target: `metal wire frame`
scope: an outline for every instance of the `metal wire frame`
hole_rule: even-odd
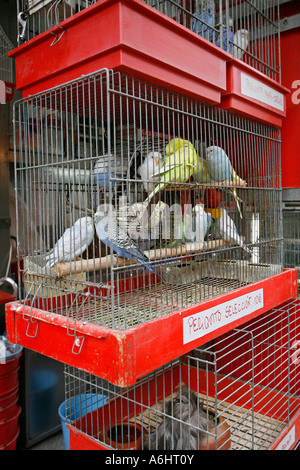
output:
[[[10,83],[14,83],[14,65],[12,60],[8,57],[7,53],[13,49],[13,45],[7,36],[1,25],[0,26],[0,80],[2,80]]]
[[[14,107],[15,179],[17,199],[17,228],[21,278],[18,283],[26,290],[19,295],[30,303],[51,312],[117,329],[124,329],[201,302],[250,283],[282,272],[282,228],[280,162],[280,134],[278,130],[145,83],[124,74],[104,70],[17,102]],[[197,183],[194,176],[183,182],[172,181],[153,198],[152,211],[163,204],[163,216],[154,219],[154,230],[149,230],[149,211],[145,221],[137,217],[138,209],[145,214],[143,203],[147,195],[147,185],[154,184],[149,175],[141,179],[138,168],[150,151],[159,151],[164,158],[167,145],[175,137],[192,142],[199,155],[205,155],[204,148],[212,144],[225,148],[238,175],[248,183],[246,187],[228,182],[222,187],[213,182]],[[58,239],[80,217],[93,216],[99,208],[110,209],[109,220],[117,223],[129,235],[130,249],[137,245],[148,256],[147,266],[135,259],[124,262],[124,257],[109,250],[107,244],[100,242],[96,234],[88,248],[78,260],[61,262],[47,267],[47,257]],[[199,224],[192,239],[184,220],[195,220],[194,206],[202,206],[209,189],[219,190],[221,210],[206,208],[212,215],[212,222],[205,238],[198,241]],[[216,230],[219,218],[226,210],[244,241],[243,246],[225,240],[228,231],[220,235]],[[100,159],[104,175],[102,184],[95,180],[94,167]],[[241,200],[241,216],[231,192],[234,188]]]
[[[80,409],[76,417],[71,418],[71,408],[67,412],[67,417],[74,427],[108,447],[123,448],[127,443],[127,433],[128,422],[132,424],[136,435],[140,432],[138,425],[142,425],[142,448],[147,449],[152,441],[152,450],[189,450],[189,446],[182,449],[176,438],[186,433],[189,437],[186,442],[192,442],[192,436],[197,436],[197,448],[199,448],[201,432],[206,436],[201,442],[205,449],[209,441],[220,449],[245,450],[268,449],[299,410],[300,404],[299,333],[299,300],[294,300],[286,303],[206,344],[138,381],[133,387],[123,389],[113,386],[104,380],[69,366],[65,366],[65,382],[66,402],[70,404],[76,397],[80,397]],[[196,393],[200,400],[195,410],[191,404],[188,411],[184,403],[176,413],[175,400],[185,393],[185,386],[190,393]],[[214,420],[209,432],[205,432],[197,422],[201,422],[201,409],[206,413],[214,414]],[[86,398],[91,392],[99,399],[92,416],[86,417]],[[117,443],[107,438],[117,423],[126,423]],[[224,422],[226,431],[230,430],[230,435],[221,441],[219,429],[224,429]],[[104,395],[108,401],[105,409],[100,408],[100,401]],[[173,448],[169,447],[168,432],[174,437]],[[199,421],[193,419],[194,415],[199,416]],[[169,402],[173,403],[173,407],[168,406]]]
[[[279,0],[236,0],[232,1],[226,0],[142,0],[221,48],[275,80],[281,82],[280,59]],[[245,35],[240,33],[245,30]]]
[[[297,268],[299,275],[300,265],[300,210],[296,207],[292,207],[283,209],[283,226],[284,246],[283,250],[284,256],[283,261],[286,268],[292,267],[293,268]]]
[[[236,0],[232,1],[226,0],[142,0],[148,4],[188,28],[272,78],[280,82],[281,78],[280,63],[279,0]],[[18,10],[18,18],[20,26],[19,43],[26,41],[48,29],[96,2],[98,0],[17,0]],[[63,29],[61,34],[54,39],[54,44],[63,34]],[[247,31],[247,37],[240,34],[243,30]]]
[[[19,45],[40,34],[45,31],[50,30],[53,26],[57,25],[64,20],[93,4],[99,0],[17,0],[17,18],[19,30],[18,39],[18,43]],[[61,34],[54,39],[54,43],[58,41],[63,34],[63,28]]]

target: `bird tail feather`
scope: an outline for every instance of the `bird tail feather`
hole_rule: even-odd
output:
[[[233,189],[232,192],[232,194],[235,200],[239,214],[242,220],[243,217],[240,205],[240,201],[241,202],[243,201],[238,197],[235,189]]]

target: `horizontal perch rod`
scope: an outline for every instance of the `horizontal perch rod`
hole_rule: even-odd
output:
[[[130,260],[108,255],[103,257],[90,259],[87,260],[83,259],[76,261],[65,263],[58,263],[55,267],[57,276],[61,277],[82,272],[88,272],[96,270],[103,270],[112,267],[120,267],[136,263],[135,259]],[[187,255],[203,251],[215,249],[215,248],[225,246],[227,243],[222,240],[214,240],[207,243],[206,250],[203,243],[189,243],[176,248],[167,248],[156,250],[144,251],[149,260],[155,260],[176,257],[176,256]]]

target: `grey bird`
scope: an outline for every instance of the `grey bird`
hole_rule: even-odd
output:
[[[195,393],[184,386],[176,395],[173,400],[167,403],[165,410],[165,415],[156,432],[151,433],[145,437],[144,449],[149,450],[198,450],[199,446],[200,440],[206,436],[210,426],[209,414],[203,408],[202,404]]]

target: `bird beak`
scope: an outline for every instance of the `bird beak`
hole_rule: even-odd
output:
[[[158,165],[159,163],[159,159],[155,159],[156,164]]]

